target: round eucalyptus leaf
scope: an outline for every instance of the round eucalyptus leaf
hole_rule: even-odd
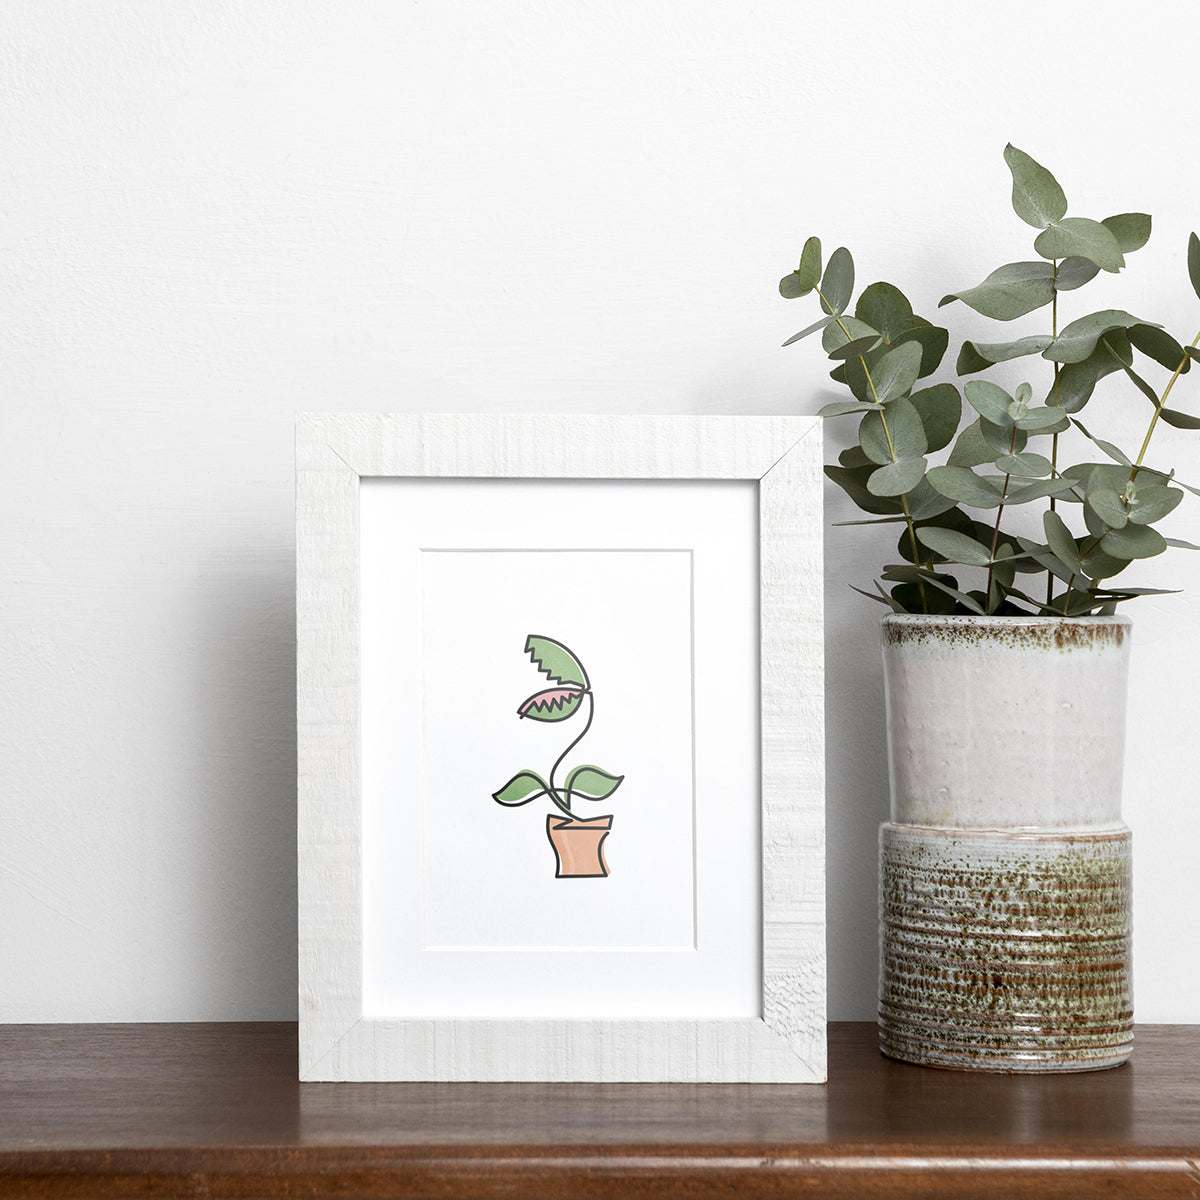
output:
[[[1118,490],[1110,486],[1097,472],[1093,472],[1088,484],[1085,496],[1085,506],[1093,512],[1111,529],[1122,529],[1128,521],[1127,508]]]
[[[1109,331],[1115,329],[1127,329],[1132,326],[1147,323],[1121,310],[1102,310],[1082,317],[1068,324],[1043,352],[1042,357],[1060,363],[1083,362],[1093,353],[1100,338]]]
[[[928,473],[928,481],[940,493],[957,502],[976,508],[993,508],[998,506],[1002,499],[1002,490],[970,469],[963,467],[948,465],[931,469]]]
[[[919,376],[922,354],[920,345],[913,342],[906,342],[886,352],[879,360],[872,372],[875,393],[878,400],[886,404],[909,392]]]
[[[946,464],[950,466],[966,468],[992,463],[999,454],[1010,452],[1007,443],[999,449],[995,449],[989,443],[982,430],[983,420],[978,419],[959,433]]]
[[[853,292],[854,276],[854,268],[851,253],[844,247],[839,247],[831,255],[820,284],[822,310],[828,313],[844,313]]]
[[[1165,551],[1167,547],[1166,541],[1158,531],[1147,525],[1128,525],[1123,528],[1110,530],[1101,541],[1100,548],[1115,558],[1124,559],[1137,559],[1153,557]]]
[[[1127,332],[1131,344],[1138,350],[1169,370],[1185,373],[1190,369],[1190,359],[1183,347],[1168,333],[1160,327],[1146,324],[1139,324],[1130,327]]]
[[[816,286],[821,277],[822,257],[821,243],[819,238],[814,236],[807,239],[803,247],[799,265],[795,273],[799,283],[806,293]]]
[[[913,341],[921,347],[921,357],[918,378],[923,378],[933,373],[937,368],[945,354],[949,343],[949,334],[946,329],[926,323],[916,324],[900,334],[893,344],[898,345]]]
[[[1096,264],[1082,257],[1067,257],[1058,263],[1058,270],[1054,277],[1054,286],[1057,291],[1068,291],[1077,289],[1094,279],[1101,269]]]
[[[993,455],[982,461],[993,462],[999,456],[1006,456],[1012,454],[1019,454],[1025,450],[1029,436],[1027,432],[1015,426],[1004,428],[981,418],[978,423],[984,441],[991,450]]]
[[[1022,220],[1040,230],[1063,218],[1067,210],[1067,201],[1062,189],[1050,171],[1010,143],[1004,151],[1004,156],[1013,178],[1012,199],[1013,209]]]
[[[1069,428],[1070,422],[1068,418],[1060,409],[1052,407],[1037,407],[1027,410],[1024,415],[1016,419],[1016,425],[1022,430],[1035,433],[1048,433],[1061,432]]]
[[[997,469],[1011,475],[1028,478],[1039,478],[1049,475],[1053,469],[1051,461],[1043,456],[1032,452],[1023,452],[999,457],[995,463]]]
[[[1094,263],[1103,270],[1115,273],[1124,265],[1124,257],[1116,237],[1103,223],[1085,218],[1063,218],[1044,230],[1035,240],[1034,249],[1041,257],[1052,260],[1073,257],[1082,257]]]
[[[1074,574],[1082,574],[1082,568],[1075,539],[1060,515],[1056,511],[1048,510],[1042,514],[1044,532],[1051,550]]]
[[[1187,252],[1187,263],[1190,282],[1197,296],[1200,297],[1200,240],[1194,231],[1189,236]]]
[[[921,543],[941,555],[948,561],[967,565],[985,567],[991,560],[989,548],[980,544],[971,537],[950,529],[929,526],[916,530],[916,536]]]
[[[964,392],[966,399],[983,418],[995,425],[1005,428],[1010,428],[1014,422],[1011,411],[1014,400],[1004,389],[989,381],[983,380],[972,380],[965,385]]]
[[[822,338],[823,349],[829,355],[849,342],[878,335],[877,331],[852,317],[843,316],[832,320],[825,328]]]
[[[854,357],[864,356],[877,346],[882,344],[878,334],[872,333],[861,337],[858,337],[830,351],[828,357],[835,360],[842,360]]]
[[[1151,236],[1152,220],[1150,215],[1142,213],[1123,213],[1104,218],[1102,224],[1114,234],[1123,253],[1132,253],[1145,245]]]
[[[889,344],[894,343],[900,334],[912,326],[913,311],[910,303],[899,289],[887,282],[878,282],[870,285],[861,293],[855,308],[855,317],[878,330]]]
[[[1149,525],[1165,517],[1182,501],[1184,493],[1181,489],[1152,485],[1137,488],[1129,503],[1128,519],[1132,523],[1140,525]]]
[[[901,495],[913,489],[924,477],[927,463],[923,457],[900,460],[880,467],[872,473],[867,482],[868,490],[879,496],[892,496]]]
[[[782,345],[785,347],[801,340],[818,331],[825,329],[836,318],[832,316],[825,316],[787,339]]]
[[[961,420],[962,408],[961,398],[956,388],[952,384],[942,383],[911,394],[910,400],[920,416],[927,440],[927,450],[933,452],[942,449],[953,439]]]
[[[938,304],[942,307],[956,300],[960,300],[982,315],[1002,321],[1013,320],[1050,303],[1054,299],[1053,270],[1050,262],[1023,262],[1004,265],[989,274],[981,284],[961,292],[948,294]]]

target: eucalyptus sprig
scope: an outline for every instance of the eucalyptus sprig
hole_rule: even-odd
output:
[[[874,283],[861,292],[853,311],[854,265],[850,251],[840,246],[824,264],[819,238],[807,239],[797,268],[780,280],[779,291],[788,300],[815,293],[823,316],[784,342],[785,346],[819,332],[835,379],[854,397],[821,408],[823,418],[858,416],[858,442],[824,470],[871,519],[846,524],[902,523],[897,562],[885,566],[869,595],[897,612],[1080,616],[1113,612],[1118,601],[1167,590],[1109,583],[1135,560],[1153,557],[1171,546],[1199,550],[1154,528],[1185,496],[1200,490],[1174,479],[1174,471],[1150,466],[1146,458],[1159,421],[1180,429],[1200,430],[1200,418],[1166,405],[1177,382],[1200,356],[1200,332],[1186,347],[1157,323],[1112,308],[1085,314],[1059,328],[1059,298],[1106,272],[1117,273],[1150,236],[1151,217],[1129,212],[1097,220],[1069,215],[1066,197],[1053,174],[1010,144],[1003,153],[1013,178],[1012,203],[1016,215],[1039,231],[1032,244],[1039,260],[1002,265],[976,286],[944,296],[938,308],[959,301],[986,318],[1007,322],[1049,306],[1048,330],[1007,342],[962,341],[956,360],[957,376],[977,375],[1000,363],[1036,355],[1047,364],[1044,384],[1023,383],[1012,393],[986,379],[971,379],[962,390],[945,381],[914,388],[937,370],[949,346],[949,331],[914,313],[909,300],[891,283]],[[1117,374],[1153,406],[1136,457],[1089,429],[1078,417],[1102,379]],[[1002,519],[1016,507],[1042,502],[1042,540],[1005,530]],[[1060,435],[1074,429],[1104,457],[1064,465]],[[1190,234],[1186,265],[1193,290],[1200,299],[1200,239]],[[1143,376],[1158,369],[1169,373],[1160,391]],[[945,461],[931,466],[928,456],[949,448]]]

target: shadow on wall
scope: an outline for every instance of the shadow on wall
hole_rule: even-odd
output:
[[[229,1009],[228,1019],[295,1019],[297,1006],[296,773],[294,563],[290,534],[265,543],[262,530],[255,530],[256,545],[223,546],[220,559],[205,565],[205,585],[196,591],[195,627],[203,640],[192,698],[204,809],[195,843],[197,853],[209,860],[201,865],[193,918],[201,930],[195,944],[210,946],[209,959],[198,963],[194,991]]]

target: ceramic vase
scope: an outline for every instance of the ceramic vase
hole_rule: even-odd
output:
[[[1130,833],[1120,817],[1130,625],[1126,618],[940,617],[896,614],[882,620],[891,804],[880,838],[880,1045],[885,1055],[909,1062],[954,1069],[1014,1072],[1074,1071],[1118,1066],[1131,1054]]]

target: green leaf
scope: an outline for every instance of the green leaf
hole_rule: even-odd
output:
[[[1066,566],[1072,574],[1078,575],[1083,573],[1078,553],[1076,541],[1060,515],[1056,511],[1048,510],[1042,514],[1044,532],[1051,550]]]
[[[1128,512],[1119,490],[1111,485],[1101,472],[1093,471],[1090,477],[1085,495],[1085,505],[1111,529],[1122,529],[1128,521]]]
[[[931,485],[944,496],[974,508],[995,508],[1001,503],[1002,491],[991,482],[979,476],[973,471],[964,467],[947,465],[930,469],[927,476]]]
[[[835,316],[830,315],[820,319],[787,339],[782,345],[785,347],[803,339],[816,332],[824,329],[837,319]]]
[[[980,418],[979,427],[983,440],[992,452],[989,457],[980,461],[989,463],[995,461],[998,457],[1022,453],[1027,446],[1029,435],[1023,430],[1013,427],[1007,429]]]
[[[1164,540],[1167,545],[1176,548],[1185,549],[1195,551],[1200,551],[1200,546],[1184,540],[1173,538],[1165,538]]]
[[[878,594],[867,591],[850,583],[850,589],[865,597],[883,604],[890,608],[894,613],[903,613],[907,610],[893,598],[887,596],[880,588]],[[878,582],[875,587],[879,587]]]
[[[1160,418],[1167,424],[1176,428],[1191,430],[1200,429],[1200,418],[1168,408],[1161,408],[1159,412]]]
[[[899,460],[880,467],[869,477],[867,484],[868,490],[875,495],[884,496],[900,495],[912,490],[924,477],[927,463],[923,457],[918,457]]]
[[[518,708],[518,716],[541,722],[557,722],[570,718],[578,709],[583,697],[587,693],[571,688],[555,688],[542,691],[527,698]]]
[[[1190,282],[1196,295],[1200,298],[1200,240],[1194,231],[1189,236],[1187,254],[1187,263]]]
[[[1060,186],[1051,173],[1022,151],[1009,144],[1003,153],[1013,178],[1012,203],[1015,212],[1026,223],[1040,229],[1061,220],[1067,211],[1067,200]]]
[[[1068,413],[1076,412],[1083,408],[1091,396],[1098,381],[1132,363],[1132,352],[1125,331],[1111,330],[1101,338],[1092,354],[1082,362],[1064,365],[1058,373],[1057,384],[1057,407]],[[1055,389],[1053,386],[1045,400],[1048,405],[1055,405]]]
[[[1142,213],[1124,213],[1107,217],[1101,222],[1114,234],[1123,254],[1129,254],[1143,247],[1148,241],[1151,234],[1152,220],[1150,215]]]
[[[1052,302],[1054,294],[1052,266],[1046,262],[1023,262],[1005,265],[995,270],[979,285],[961,292],[947,295],[939,302],[939,308],[957,299],[983,315],[997,320],[1010,321]]]
[[[899,335],[911,327],[913,318],[911,304],[899,289],[886,282],[878,282],[870,285],[861,293],[855,308],[855,317],[879,332],[889,344],[895,343]]]
[[[1135,348],[1167,369],[1174,372],[1178,369],[1181,375],[1190,370],[1190,358],[1182,346],[1168,333],[1160,327],[1147,324],[1138,324],[1126,330],[1130,341]]]
[[[567,776],[565,790],[569,795],[580,795],[590,800],[599,800],[605,798],[615,792],[622,782],[624,775],[614,775],[598,767],[590,765],[580,765],[570,771]]]
[[[879,405],[857,401],[840,401],[824,405],[816,415],[827,418],[854,413],[862,413],[879,410]]]
[[[929,526],[916,530],[916,536],[920,542],[951,562],[974,566],[985,567],[992,561],[988,548],[968,536],[954,530]]]
[[[1052,433],[1061,432],[1069,428],[1070,421],[1060,408],[1046,407],[1037,407],[1026,411],[1025,415],[1016,420],[1017,427],[1022,430],[1038,433]]]
[[[1093,352],[1102,336],[1114,329],[1127,329],[1132,326],[1146,323],[1122,310],[1103,310],[1082,317],[1067,325],[1043,352],[1042,357],[1048,360],[1063,363],[1077,363],[1086,360]]]
[[[982,616],[984,611],[981,605],[969,595],[945,581],[953,577],[944,577],[928,571],[909,566],[887,567],[881,576],[886,580],[929,585],[955,599],[970,611]]]
[[[1130,468],[1132,463],[1124,452],[1114,444],[1105,440],[1094,437],[1080,420],[1076,419],[1072,422],[1084,435],[1115,461]]]
[[[1130,367],[1122,364],[1125,374],[1151,403],[1155,408],[1159,407],[1160,401],[1157,393],[1153,387]]]
[[[500,804],[514,807],[522,805],[542,794],[549,792],[549,786],[535,771],[523,770],[513,777],[500,789],[492,794],[492,798]]]
[[[898,501],[888,498],[877,496],[868,491],[867,481],[875,467],[850,467],[828,465],[823,468],[826,476],[843,490],[856,506],[866,512],[882,516],[889,516],[902,511],[902,506]]]
[[[1013,505],[1019,505],[1048,496],[1059,496],[1072,490],[1075,486],[1073,480],[1060,478],[1038,480],[1010,490],[1007,496],[1006,503]]]
[[[1079,257],[1069,257],[1059,262],[1057,272],[1054,277],[1054,288],[1060,292],[1074,290],[1093,280],[1101,269],[1096,264],[1087,259]]]
[[[998,452],[988,441],[982,429],[982,422],[978,420],[962,430],[947,461],[948,466],[967,468],[992,463],[999,453],[1008,453],[1008,443]]]
[[[908,506],[910,519],[918,521],[939,517],[954,508],[954,502],[938,493],[924,478],[916,487],[906,494],[906,502]]]
[[[799,265],[796,272],[800,287],[804,289],[805,294],[817,285],[821,276],[822,258],[821,241],[815,236],[807,239],[803,247]]]
[[[910,400],[920,417],[927,440],[927,451],[932,452],[940,450],[951,442],[961,421],[962,404],[958,391],[953,385],[943,383],[926,388],[911,395]]]
[[[1141,525],[1149,525],[1165,517],[1182,501],[1184,493],[1180,489],[1151,485],[1135,487],[1129,501],[1129,522]]]
[[[994,425],[1004,428],[1010,428],[1015,423],[1009,407],[1014,403],[1013,397],[1002,388],[992,382],[984,380],[972,380],[965,385],[964,393],[967,400],[980,416]]]
[[[862,337],[858,337],[835,348],[829,352],[828,357],[835,360],[863,356],[882,343],[878,333],[873,332]]]
[[[948,348],[949,336],[947,329],[925,322],[911,327],[899,335],[893,344],[898,345],[914,341],[922,347],[921,364],[918,377],[922,378],[934,373]],[[913,317],[915,322],[921,319]]]
[[[1049,346],[1053,339],[1048,335],[1033,335],[1012,342],[988,344],[964,341],[955,368],[959,376],[980,371],[1000,362],[1041,352]]]
[[[1080,217],[1063,219],[1050,225],[1034,241],[1034,250],[1045,259],[1064,259],[1070,257],[1081,257],[1093,262],[1104,270],[1116,273],[1124,264],[1124,257],[1117,239],[1110,229],[1100,222]]]
[[[852,317],[844,316],[827,325],[822,337],[822,348],[829,354],[851,341],[871,336],[877,336],[877,331]]]
[[[546,675],[550,683],[570,685],[589,686],[587,675],[581,663],[567,647],[554,639],[538,635],[529,635],[525,645],[525,652],[537,668]]]
[[[847,447],[840,452],[838,458],[839,464],[844,467],[854,468],[867,466],[872,462],[858,445]]]
[[[1031,452],[1003,456],[995,461],[997,469],[1011,475],[1026,478],[1037,478],[1049,475],[1053,469],[1051,461],[1044,456]]]
[[[854,268],[851,253],[844,247],[839,247],[832,254],[826,267],[820,286],[822,310],[828,313],[844,313],[853,292]]]
[[[926,453],[927,443],[920,415],[910,401],[901,397],[888,406],[886,412],[870,412],[864,418],[859,430],[859,438],[863,451],[874,463],[886,464],[894,460],[917,458]]]
[[[1111,530],[1102,538],[1101,547],[1105,552],[1118,559],[1139,559],[1152,557],[1164,552],[1167,547],[1166,541],[1158,531],[1147,525],[1128,525],[1122,528]]]
[[[879,401],[886,404],[909,392],[917,380],[921,363],[921,348],[918,343],[908,342],[890,350],[881,357],[872,372],[876,395]]]

